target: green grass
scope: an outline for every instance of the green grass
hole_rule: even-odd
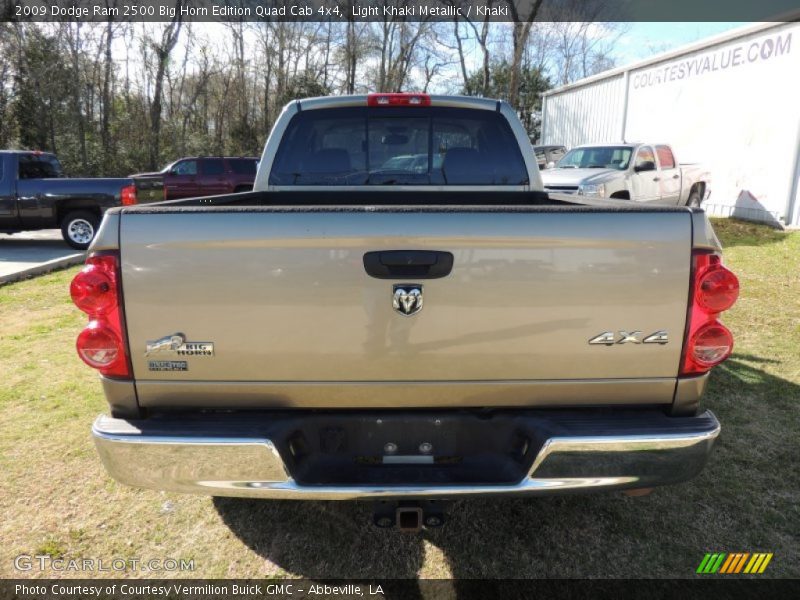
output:
[[[705,552],[766,551],[776,554],[764,576],[800,577],[800,404],[800,233],[787,234],[763,227],[727,220],[714,223],[726,249],[725,262],[741,277],[742,298],[724,319],[736,337],[735,355],[713,374],[705,402],[718,416],[724,427],[706,470],[690,483],[660,489],[644,499],[611,494],[528,499],[459,501],[453,505],[446,528],[410,536],[372,527],[369,504],[244,501],[179,495],[127,488],[106,477],[89,438],[90,423],[106,407],[96,376],[76,358],[73,343],[85,319],[69,302],[67,291],[74,269],[0,288],[0,464],[4,480],[0,492],[0,577],[47,576],[53,573],[15,573],[11,557],[24,553],[45,553],[66,558],[194,558],[195,572],[172,575],[212,577],[692,577]],[[120,576],[112,571],[98,576]]]

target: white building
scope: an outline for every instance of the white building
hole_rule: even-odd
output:
[[[611,70],[547,92],[544,97],[541,143],[574,146],[585,143],[626,141],[665,142],[672,144],[679,162],[704,162],[712,172],[711,196],[704,205],[710,215],[734,216],[800,227],[800,22],[788,23],[760,23],[720,35],[625,67]]]

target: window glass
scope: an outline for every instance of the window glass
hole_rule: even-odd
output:
[[[223,159],[206,159],[202,161],[203,169],[203,175],[220,175],[225,173],[225,168]]]
[[[675,167],[675,163],[673,154],[671,150],[668,146],[661,145],[656,147],[657,152],[660,165],[662,169],[670,169]]]
[[[189,160],[185,161],[182,161],[176,164],[172,171],[173,174],[186,176],[193,175],[197,175],[197,161],[193,160]]]
[[[369,120],[368,137],[368,157],[369,171],[367,183],[376,184],[410,183],[417,178],[427,184],[429,169],[428,161],[429,155],[429,119],[424,117],[415,117],[411,118],[395,117],[384,118],[376,117]]]
[[[558,163],[557,168],[598,168],[624,170],[628,168],[632,152],[631,147],[603,146],[592,146],[588,147],[576,148],[568,152]]]
[[[285,133],[270,174],[270,184],[275,185],[516,185],[527,183],[527,172],[516,141],[505,119],[497,112],[470,109],[404,108],[373,107],[308,110],[294,116]]]
[[[54,156],[45,154],[20,154],[18,159],[19,169],[19,179],[59,178],[64,176],[59,162]]]
[[[257,168],[258,161],[254,159],[229,159],[228,162],[232,171],[237,174],[244,175],[249,175],[256,176]]]
[[[637,154],[635,166],[639,166],[646,162],[652,162],[655,166],[655,156],[651,147],[643,147],[639,149]]]

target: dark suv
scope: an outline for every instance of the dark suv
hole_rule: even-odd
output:
[[[175,161],[160,172],[163,176],[166,198],[173,199],[216,195],[248,191],[252,189],[256,174],[259,159],[254,157],[187,157]]]

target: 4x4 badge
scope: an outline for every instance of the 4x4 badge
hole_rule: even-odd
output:
[[[641,344],[652,344],[654,343],[662,345],[668,343],[668,332],[665,330],[660,330],[642,338],[642,331],[634,331],[630,332],[621,330],[615,333],[610,331],[604,332],[590,339],[587,343],[595,345],[605,345],[609,346],[617,344],[624,344],[628,343]]]

